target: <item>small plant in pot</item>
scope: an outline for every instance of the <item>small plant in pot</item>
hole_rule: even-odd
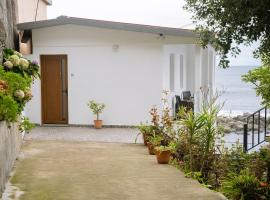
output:
[[[171,143],[167,146],[162,145],[158,146],[155,147],[155,149],[157,161],[160,164],[168,164],[170,160],[171,155],[175,150],[175,143],[173,142],[169,142]]]
[[[160,146],[160,145],[163,140],[163,136],[159,134],[154,134],[156,133],[152,134],[154,135],[148,136],[148,141],[147,145],[149,154],[151,155],[155,155],[156,152],[155,149],[156,146]]]
[[[93,113],[94,114],[96,115],[96,120],[94,120],[94,126],[97,130],[98,129],[102,128],[103,122],[103,121],[99,119],[99,115],[101,114],[105,107],[105,104],[101,103],[98,103],[93,100],[91,100],[88,104],[88,106]]]
[[[136,143],[139,135],[142,135],[143,139],[144,145],[147,146],[147,144],[149,141],[148,137],[152,135],[153,133],[153,126],[151,125],[145,124],[141,124],[138,126],[137,127],[139,130],[140,131],[137,136],[135,140],[135,144]]]

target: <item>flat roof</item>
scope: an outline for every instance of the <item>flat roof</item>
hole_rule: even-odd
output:
[[[18,29],[21,30],[28,30],[37,29],[55,26],[71,24],[73,25],[77,25],[93,27],[109,29],[122,30],[126,31],[139,32],[156,34],[163,35],[179,36],[186,37],[197,37],[196,33],[194,31],[186,29],[157,26],[147,25],[128,23],[108,21],[92,19],[81,18],[64,16],[61,16],[54,19],[42,20],[41,21],[29,22],[17,24]]]

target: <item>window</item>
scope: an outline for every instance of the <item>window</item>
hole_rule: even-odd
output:
[[[170,88],[171,92],[174,92],[174,54],[170,54]]]
[[[184,86],[184,62],[183,55],[180,55],[180,60],[179,64],[180,70],[179,69],[180,73],[180,77],[179,75],[180,79],[180,89],[182,90]]]
[[[213,61],[214,57],[214,56],[212,51],[209,51],[209,57],[208,72],[209,73],[208,76],[209,81],[208,79],[208,84],[211,85],[213,84],[213,72],[214,64],[213,66],[214,60]]]

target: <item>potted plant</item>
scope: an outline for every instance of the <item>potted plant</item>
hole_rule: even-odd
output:
[[[149,154],[151,155],[155,155],[155,147],[160,145],[163,140],[163,136],[159,134],[155,134],[155,133],[152,135],[148,136],[148,140],[147,145]]]
[[[139,130],[140,131],[136,137],[135,142],[136,144],[139,135],[142,135],[144,144],[146,147],[148,142],[149,142],[148,138],[151,134],[152,136],[153,130],[153,126],[146,124],[141,124],[138,126],[137,127]]]
[[[175,143],[173,142],[169,142],[171,143],[167,146],[162,145],[155,147],[155,149],[157,161],[160,164],[168,164],[170,160],[171,155],[175,149]]]
[[[101,103],[98,103],[93,100],[91,100],[90,102],[89,100],[88,106],[93,113],[94,114],[96,115],[96,120],[94,120],[94,126],[97,130],[98,129],[102,128],[102,122],[103,124],[102,120],[99,120],[99,116],[102,112],[105,107],[105,104]]]

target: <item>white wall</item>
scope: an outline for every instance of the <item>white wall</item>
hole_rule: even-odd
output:
[[[174,95],[181,95],[183,91],[191,91],[192,95],[194,95],[195,105],[195,111],[199,111],[202,100],[200,88],[203,87],[209,87],[212,94],[215,74],[215,53],[214,49],[209,45],[207,49],[203,49],[199,46],[195,44],[179,44],[177,45],[165,45],[163,49],[164,56],[163,59],[163,88],[170,91],[170,54],[174,54],[174,87],[174,91],[171,91],[171,98],[173,99]],[[184,87],[180,89],[179,56],[183,54],[184,60]]]
[[[180,89],[180,78],[176,75],[175,82],[175,89],[174,93],[180,94],[183,90],[190,90],[194,92],[198,84],[195,80],[196,72],[196,64],[201,57],[196,56],[196,38],[191,38],[168,36],[161,38],[154,34],[141,33],[88,27],[71,25],[60,26],[33,30],[33,48],[34,54],[27,57],[39,61],[40,55],[53,54],[67,54],[68,58],[68,82],[69,112],[69,124],[92,124],[93,116],[90,112],[86,104],[91,99],[105,103],[106,107],[104,112],[101,117],[106,125],[134,125],[146,120],[150,120],[148,110],[153,105],[161,106],[162,89],[169,89],[169,53],[175,53],[175,74],[179,76],[179,55],[184,55],[184,74],[185,72],[184,88]],[[33,93],[34,97],[29,103],[26,108],[26,113],[30,118],[30,120],[36,123],[41,123],[41,97],[40,82],[37,80],[33,86]]]
[[[39,20],[43,20],[47,19],[47,3],[43,2],[45,1],[33,0],[17,0],[18,6],[18,22],[21,23],[26,22],[35,21],[35,16],[37,21]],[[37,13],[37,17],[36,14],[36,9],[38,8]],[[38,5],[37,7],[37,3],[39,3]]]
[[[160,105],[162,86],[162,46],[158,40],[150,34],[129,33],[118,31],[101,31],[95,28],[91,28],[72,26],[62,26],[36,30],[33,31],[34,54],[28,58],[39,60],[41,54],[68,54],[69,118],[69,124],[88,124],[92,123],[93,117],[86,105],[90,98],[106,104],[105,110],[101,117],[106,125],[132,125],[137,124],[141,121],[149,120],[148,109],[154,104]],[[34,97],[27,106],[26,111],[27,114],[33,122],[41,123],[41,99],[40,82],[36,81],[33,87]],[[116,51],[112,49],[115,44],[119,45],[119,49]]]

